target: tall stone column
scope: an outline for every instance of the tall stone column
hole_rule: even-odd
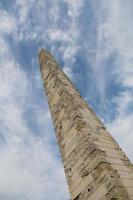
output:
[[[133,166],[125,154],[106,129],[102,122],[98,118],[91,108],[87,104],[85,100],[80,95],[71,82],[60,68],[55,60],[50,53],[43,49],[41,49],[39,56],[39,60],[42,77],[47,98],[53,121],[60,151],[68,184],[71,197],[71,200],[133,200]]]

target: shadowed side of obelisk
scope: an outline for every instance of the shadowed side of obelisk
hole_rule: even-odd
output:
[[[72,200],[110,200],[108,199],[117,200],[133,199],[133,167],[131,163],[119,146],[114,140],[92,110],[74,87],[70,80],[66,76],[63,71],[59,68],[58,64],[51,54],[42,48],[39,54],[39,60],[42,77],[53,121],[59,146],[67,180]]]

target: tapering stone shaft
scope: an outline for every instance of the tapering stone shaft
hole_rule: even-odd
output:
[[[50,53],[43,49],[41,49],[39,56],[39,60],[42,77],[54,125],[57,139],[63,163],[71,197],[71,200],[133,200],[133,166],[132,164],[104,126],[86,102],[80,95],[71,82],[60,68],[55,60]]]

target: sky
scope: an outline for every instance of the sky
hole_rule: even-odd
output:
[[[69,193],[62,165],[51,118],[49,111],[41,77],[37,56],[41,47],[45,48],[53,54],[60,66],[72,81],[81,94],[86,100],[106,126],[121,147],[127,154],[131,161],[133,161],[133,59],[133,0],[45,0],[0,0],[0,200],[69,200]]]

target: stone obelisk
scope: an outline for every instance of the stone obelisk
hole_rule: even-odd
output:
[[[50,53],[43,49],[41,49],[39,56],[39,60],[42,77],[44,84],[45,90],[53,121],[60,151],[68,184],[71,197],[71,200],[133,200],[133,166],[125,154],[106,129],[102,122],[98,118],[91,108],[87,104],[87,103],[80,95],[71,82],[59,67],[58,64]]]

